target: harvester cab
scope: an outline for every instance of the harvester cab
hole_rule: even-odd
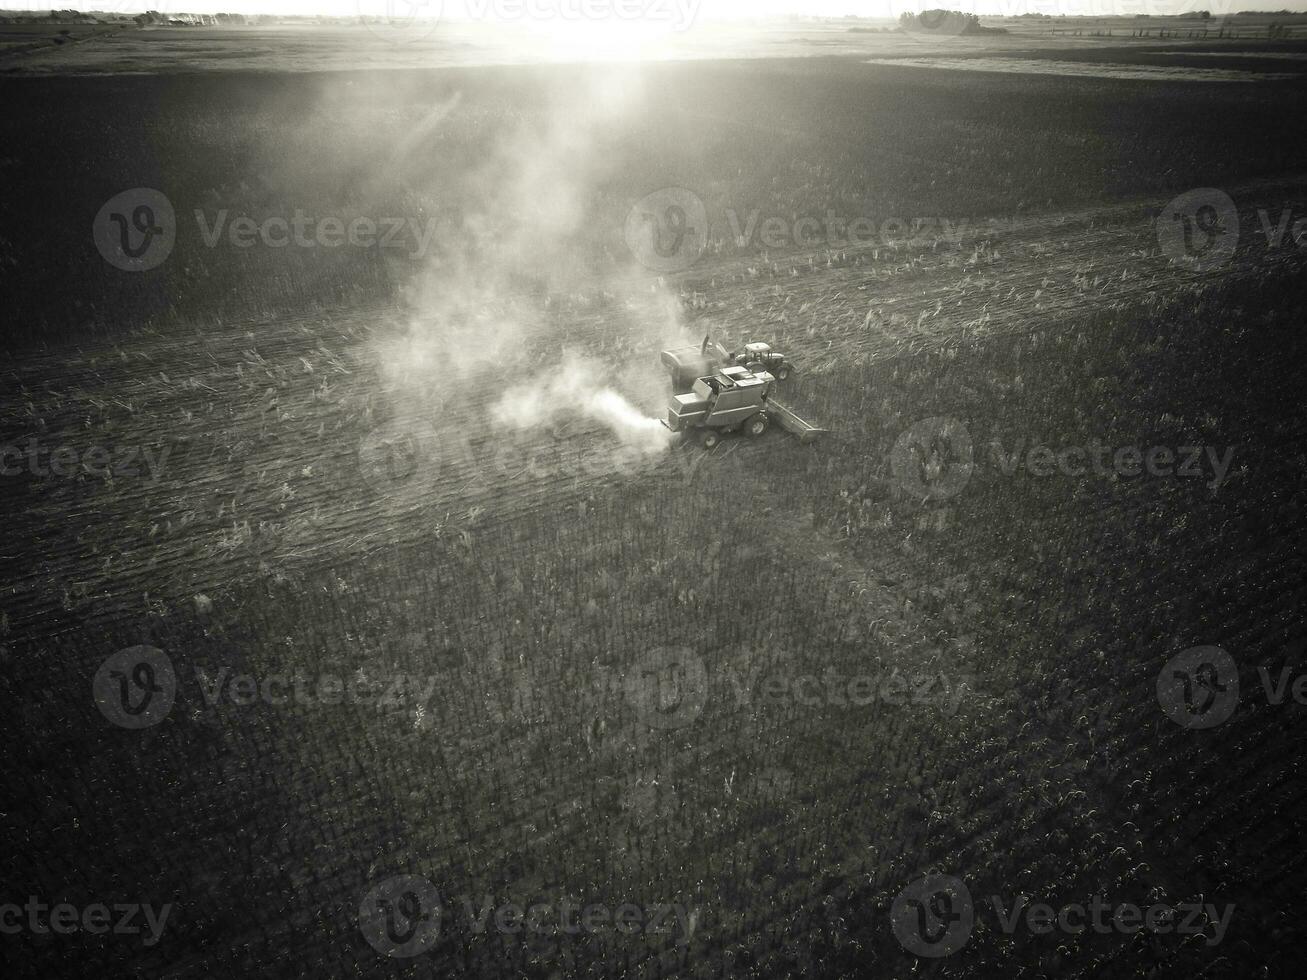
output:
[[[720,369],[695,381],[689,392],[674,394],[669,403],[668,419],[663,423],[676,434],[698,429],[704,447],[713,448],[724,434],[741,430],[753,438],[763,435],[768,429],[767,402],[774,380],[770,375],[755,375],[739,365]]]

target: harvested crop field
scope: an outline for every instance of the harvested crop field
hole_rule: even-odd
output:
[[[1304,472],[1300,323],[1307,304],[1307,167],[1292,126],[1307,101],[1287,40],[1143,43],[1036,33],[926,38],[821,24],[689,37],[694,59],[551,63],[521,45],[504,65],[453,29],[393,56],[349,27],[157,28],[3,63],[0,174],[15,189],[0,215],[8,323],[0,388],[0,494],[7,520],[0,632],[11,848],[0,912],[20,975],[618,977],[1232,977],[1285,975],[1294,954],[1301,864]],[[30,928],[59,906],[140,905],[138,931]],[[664,350],[713,351],[732,357],[751,341],[770,347],[675,394]],[[761,389],[763,427],[711,423],[726,397]]]

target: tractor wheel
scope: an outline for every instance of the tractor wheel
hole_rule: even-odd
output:
[[[787,379],[791,370],[788,365],[783,365],[777,369],[776,375],[777,379],[783,381]]]
[[[745,432],[751,438],[757,438],[763,435],[767,431],[769,420],[765,414],[759,413],[748,420],[745,424]]]
[[[710,450],[715,448],[721,442],[721,436],[716,430],[710,429],[705,429],[701,438],[701,442],[704,448]]]

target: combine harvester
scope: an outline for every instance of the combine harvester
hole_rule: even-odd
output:
[[[760,367],[769,363],[779,366],[787,376],[790,368],[781,354],[775,354],[766,344],[749,344],[741,355],[732,355],[706,338],[702,346],[663,351],[662,360],[672,375],[674,393],[670,399],[665,427],[685,438],[696,431],[704,448],[714,448],[725,434],[742,431],[751,438],[761,437],[773,422],[797,437],[805,445],[828,431],[811,425],[772,397],[778,378]],[[747,359],[755,369],[736,362]]]

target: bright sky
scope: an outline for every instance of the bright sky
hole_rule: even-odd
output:
[[[1056,16],[1131,16],[1142,13],[1163,16],[1205,9],[1217,16],[1243,10],[1307,10],[1307,0],[1090,0],[97,0],[52,0],[57,9],[97,10],[135,13],[147,10],[204,13],[218,12],[350,16],[360,14],[399,17],[443,16],[449,19],[521,22],[538,18],[570,23],[585,20],[698,22],[795,14],[833,16],[853,14],[870,17],[896,18],[900,12],[942,7],[993,16],[1046,13]],[[0,9],[41,10],[32,0],[0,0]]]

